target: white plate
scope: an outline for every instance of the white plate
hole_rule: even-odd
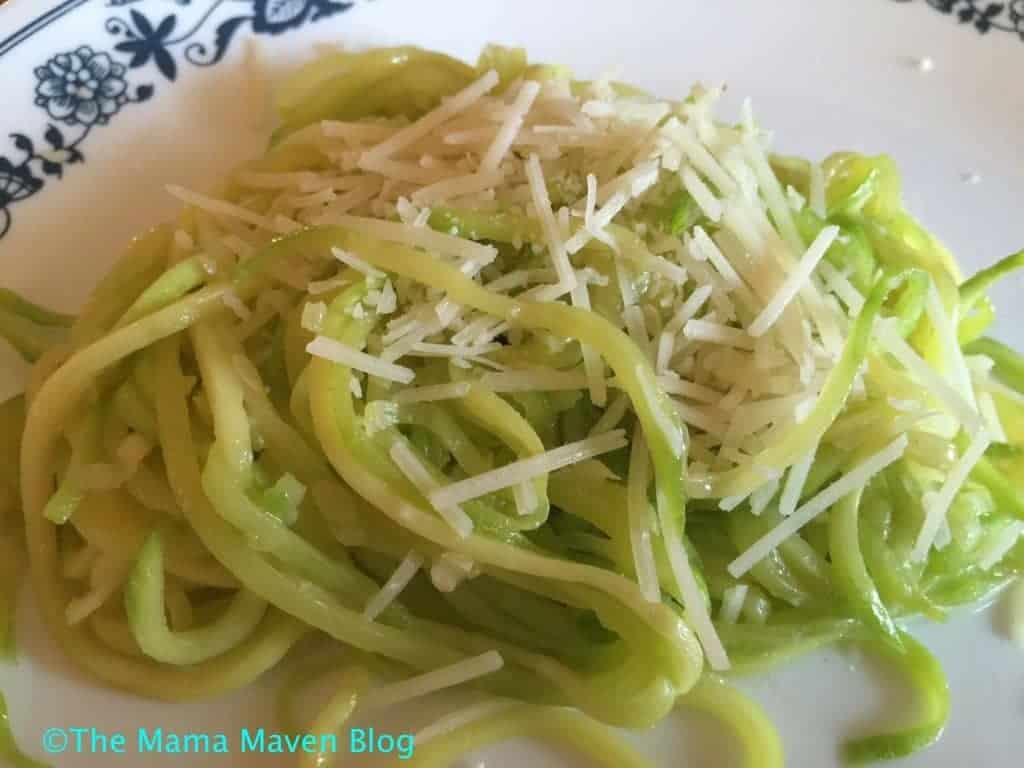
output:
[[[73,309],[131,236],[177,208],[163,189],[168,182],[201,188],[236,163],[260,151],[268,132],[262,76],[308,56],[319,42],[354,44],[409,42],[471,58],[488,41],[527,45],[534,59],[567,63],[585,76],[620,67],[624,78],[666,95],[681,96],[693,80],[728,82],[731,109],[749,94],[762,122],[776,130],[779,149],[818,158],[840,147],[893,154],[904,171],[908,206],[946,241],[969,272],[1024,244],[1022,136],[1024,113],[1024,0],[999,4],[969,0],[758,1],[522,0],[511,2],[377,0],[352,6],[330,0],[68,0],[60,3],[12,0],[0,8],[0,136],[20,134],[0,144],[0,282],[62,308]],[[169,730],[236,732],[240,724],[271,726],[272,679],[259,688],[202,704],[166,706],[99,690],[79,677],[48,642],[25,596],[19,640],[23,652],[18,666],[0,668],[0,686],[11,704],[15,731],[29,751],[41,755],[41,733],[48,727],[90,726],[109,732],[161,726]],[[920,627],[919,636],[940,656],[949,676],[954,705],[948,731],[939,745],[902,764],[910,766],[1017,766],[1024,749],[1024,656],[998,633],[994,611],[957,615],[947,625]],[[763,703],[779,726],[792,766],[837,765],[837,747],[846,736],[901,717],[910,704],[890,676],[858,659],[823,652],[744,685]],[[680,717],[637,739],[663,765],[726,766],[735,758],[725,736],[705,720]],[[114,102],[63,104],[38,90],[62,65],[57,57],[85,46]],[[49,758],[57,766],[267,766],[293,763],[278,756],[145,757],[125,755],[65,755]],[[1024,346],[1022,277],[1013,277],[996,290],[1001,337]],[[511,745],[489,753],[488,768],[574,764],[566,754]],[[16,385],[20,369],[4,350],[0,380],[8,392]],[[431,715],[422,707],[391,722],[421,723]],[[916,66],[924,56],[935,64],[929,73]],[[373,765],[372,760],[353,757],[345,765]],[[103,125],[92,106],[110,113]],[[66,151],[70,146],[82,153],[78,163]]]

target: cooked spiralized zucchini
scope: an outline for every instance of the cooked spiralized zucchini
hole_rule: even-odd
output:
[[[739,126],[714,119],[715,92],[700,88],[677,104],[616,83],[574,81],[565,69],[528,64],[524,52],[491,46],[475,66],[411,47],[333,54],[298,71],[279,95],[281,124],[266,155],[233,172],[213,195],[172,188],[188,207],[179,219],[141,236],[102,281],[76,319],[0,291],[0,333],[37,366],[28,395],[0,409],[0,544],[25,538],[34,592],[47,627],[73,662],[110,686],[168,701],[210,696],[248,683],[281,661],[300,638],[319,633],[346,650],[337,690],[313,726],[334,731],[366,702],[396,701],[467,681],[512,702],[423,745],[418,764],[442,766],[464,750],[521,734],[564,740],[610,766],[645,764],[599,724],[646,729],[682,703],[712,712],[734,726],[750,765],[782,765],[782,746],[760,712],[720,677],[765,667],[813,647],[845,640],[877,648],[906,669],[925,704],[917,727],[852,743],[846,753],[857,762],[909,754],[939,738],[950,696],[936,661],[901,628],[906,617],[980,600],[1024,569],[1024,357],[983,335],[994,314],[985,290],[1024,262],[1018,253],[964,282],[950,253],[903,209],[898,172],[890,158],[841,153],[818,164],[770,155],[766,136],[748,113]],[[0,649],[6,647],[17,572],[0,571]],[[364,666],[387,683],[371,686]]]

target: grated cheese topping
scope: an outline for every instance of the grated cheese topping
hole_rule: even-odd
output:
[[[567,255],[566,248],[553,213],[540,162],[537,154],[531,154],[525,165],[525,172],[528,181],[534,207],[542,223],[549,255],[559,280],[559,284],[564,291],[570,291],[576,286],[577,278]]]
[[[816,448],[798,461],[789,469],[780,499],[778,510],[781,516],[786,517],[794,512],[800,499],[816,454]]]
[[[400,403],[429,402],[463,398],[470,392],[472,385],[468,382],[462,381],[460,382],[450,382],[438,385],[430,385],[405,389],[395,393],[391,398],[393,402]]]
[[[390,457],[395,464],[417,489],[429,499],[431,494],[440,487],[424,464],[410,447],[404,441],[396,440],[390,450]],[[473,522],[457,503],[431,503],[438,512],[460,537],[465,538],[473,531]]]
[[[332,248],[331,251],[335,259],[344,264],[369,277],[383,277],[384,273],[369,264],[355,255],[339,248]]]
[[[403,590],[407,587],[423,564],[424,558],[416,552],[409,552],[402,561],[377,594],[372,597],[363,610],[363,617],[369,621],[374,621],[389,605],[395,601]]]
[[[428,494],[429,499],[435,507],[461,503],[518,484],[571,465],[626,446],[627,442],[624,430],[614,430],[603,434],[565,445],[478,475],[447,485]]]
[[[962,395],[923,360],[914,349],[887,324],[880,323],[876,334],[881,345],[937,398],[963,427],[973,434],[981,429],[981,418],[973,407]]]
[[[980,430],[972,439],[969,445],[946,476],[937,493],[926,493],[923,499],[926,517],[911,553],[911,559],[916,562],[923,561],[935,541],[941,527],[946,521],[946,514],[954,499],[973,468],[982,457],[992,441],[991,436],[984,430]]]
[[[985,570],[989,570],[997,564],[1009,551],[1015,547],[1018,541],[1024,533],[1024,521],[1017,520],[1004,525],[997,534],[988,538],[979,548],[978,565]]]
[[[510,149],[522,126],[524,118],[529,111],[540,91],[540,84],[535,81],[525,81],[520,87],[519,91],[501,127],[483,155],[480,164],[482,169],[486,171],[496,171]]]
[[[650,480],[650,463],[646,443],[641,434],[634,434],[631,447],[627,492],[628,498],[629,532],[635,572],[640,589],[645,599],[653,603],[660,602],[661,596],[656,564],[651,538],[650,522],[651,518],[648,499],[648,487]]]
[[[837,226],[828,226],[823,229],[807,249],[797,267],[790,274],[774,296],[750,325],[748,331],[752,337],[760,337],[779,319],[788,304],[795,298],[802,287],[809,281],[814,270],[840,231]]]
[[[415,373],[412,369],[394,364],[355,349],[328,337],[317,336],[306,347],[306,351],[310,354],[386,380],[406,384],[410,383],[415,377]]]
[[[719,621],[725,624],[735,624],[738,620],[749,591],[749,585],[745,584],[739,584],[734,586],[727,588],[723,594],[719,618]]]
[[[498,72],[490,70],[481,77],[408,126],[396,132],[383,141],[362,153],[359,162],[360,167],[371,170],[383,160],[392,156],[401,149],[427,135],[436,128],[480,100],[482,96],[492,90],[499,82]]]
[[[908,438],[902,434],[882,450],[862,462],[826,487],[759,539],[728,565],[728,571],[734,578],[739,578],[764,558],[780,544],[794,534],[813,519],[848,494],[865,487],[872,478],[903,455],[908,445]]]
[[[244,171],[231,178],[241,193],[230,201],[172,186],[169,193],[196,209],[196,222],[173,232],[175,259],[189,254],[211,278],[252,256],[269,238],[313,225],[332,225],[413,250],[427,263],[449,265],[501,301],[550,302],[599,313],[630,338],[655,369],[655,378],[642,377],[645,398],[669,399],[679,421],[660,408],[652,414],[686,464],[687,486],[710,497],[717,473],[745,473],[744,492],[716,499],[718,509],[759,516],[776,503],[782,521],[728,565],[738,577],[805,525],[901,456],[945,473],[924,496],[925,518],[913,553],[916,560],[953,539],[945,516],[988,444],[1007,439],[993,396],[1020,398],[977,359],[963,358],[955,323],[932,288],[924,306],[938,353],[923,356],[886,321],[878,323],[871,367],[855,376],[849,406],[816,440],[830,450],[855,450],[872,434],[884,429],[890,444],[802,503],[817,448],[780,466],[761,465],[762,455],[810,419],[864,301],[851,267],[837,268],[824,256],[847,242],[837,226],[825,226],[809,245],[796,224],[804,214],[827,218],[826,178],[820,163],[806,165],[806,186],[784,184],[772,168],[772,136],[760,128],[748,99],[736,125],[717,122],[713,114],[724,88],[697,88],[682,105],[619,94],[605,77],[577,94],[562,80],[517,79],[499,92],[500,76],[491,70],[416,120],[323,121],[304,130],[302,141],[324,157],[316,171]],[[244,341],[273,318],[300,308],[300,327],[314,334],[308,353],[351,368],[350,392],[364,398],[368,431],[394,425],[385,414],[396,405],[460,400],[477,388],[499,394],[545,393],[557,425],[576,401],[595,415],[586,438],[475,476],[447,478],[400,439],[389,450],[394,465],[461,538],[472,534],[473,523],[459,504],[508,488],[518,516],[537,508],[536,477],[625,445],[623,426],[634,426],[633,403],[594,346],[521,326],[514,316],[490,316],[408,276],[394,276],[347,250],[333,249],[335,274],[319,274],[312,255],[271,268],[284,306],[255,302],[252,310],[229,289],[220,301],[244,320]],[[630,552],[639,589],[648,602],[662,599],[654,547],[660,534],[650,511],[651,456],[639,434],[630,447],[627,487]],[[678,592],[713,669],[726,669],[729,663],[680,542],[663,542],[672,576],[664,588]],[[349,312],[354,319],[386,320],[359,350],[322,335],[328,309],[314,299],[368,278],[367,294]],[[410,552],[366,610],[369,619],[378,616],[425,564],[424,556]],[[732,624],[762,598],[741,583],[724,591],[720,621]],[[441,591],[454,590],[469,573],[444,554],[429,563],[430,580]],[[1009,527],[986,540],[982,560],[991,568],[1021,533]],[[903,409],[878,398],[875,376],[901,382],[889,394],[916,403]],[[680,195],[699,222],[671,232]],[[410,386],[419,372],[426,383],[450,366],[465,380]],[[971,441],[961,457],[948,444],[960,426]],[[509,222],[511,236],[483,231]],[[944,410],[939,419],[927,408],[937,402]]]
[[[365,694],[361,706],[368,711],[380,711],[387,710],[403,702],[418,698],[443,689],[463,684],[500,670],[504,665],[504,659],[498,651],[493,650],[423,674],[372,689]]]

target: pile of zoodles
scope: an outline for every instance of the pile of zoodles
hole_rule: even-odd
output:
[[[335,691],[314,723],[285,722],[287,728],[337,731],[351,713],[466,681],[486,695],[478,709],[417,744],[413,765],[447,765],[464,751],[517,735],[567,740],[605,765],[640,766],[644,760],[600,725],[647,729],[681,705],[709,710],[733,724],[751,765],[781,765],[783,747],[760,711],[726,682],[822,645],[846,642],[871,648],[898,663],[921,698],[917,724],[845,745],[855,763],[906,755],[937,740],[947,719],[950,695],[938,663],[903,627],[912,615],[941,619],[957,605],[987,600],[1024,568],[1024,358],[984,333],[994,317],[989,285],[1024,263],[1021,252],[964,281],[949,253],[902,208],[898,173],[889,158],[840,153],[817,163],[776,155],[748,108],[736,125],[714,118],[718,89],[698,87],[682,102],[665,101],[612,80],[578,81],[564,68],[529,64],[521,50],[487,47],[476,66],[410,47],[328,55],[292,75],[277,98],[281,122],[265,155],[232,172],[210,193],[171,188],[186,204],[179,217],[136,238],[74,317],[48,311],[8,291],[0,292],[0,333],[33,365],[23,395],[0,405],[0,646],[12,653],[14,592],[27,578],[48,630],[73,662],[100,682],[138,695],[179,702],[245,686],[315,639],[333,651],[296,670],[282,700],[295,701],[310,680],[332,679]],[[307,765],[327,765],[328,755],[304,755]]]

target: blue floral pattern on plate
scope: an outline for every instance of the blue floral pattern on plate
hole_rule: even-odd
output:
[[[150,100],[157,87],[151,82],[135,82],[132,73],[153,70],[167,81],[175,81],[183,63],[199,66],[211,66],[222,60],[239,31],[248,27],[255,35],[279,35],[349,10],[354,2],[331,0],[213,0],[191,25],[179,33],[182,10],[153,18],[137,8],[128,8],[126,16],[114,15],[106,20],[105,31],[113,38],[110,50],[98,50],[84,44],[70,51],[59,51],[35,68],[35,103],[50,119],[40,139],[23,132],[10,134],[14,150],[0,156],[0,238],[4,237],[13,225],[11,207],[41,192],[48,178],[61,179],[67,166],[86,161],[80,146],[95,128],[106,125],[126,106]],[[108,6],[117,9],[139,4],[139,0],[110,0]],[[179,7],[191,6],[191,0],[174,0]]]
[[[156,19],[131,6],[141,5],[144,0],[108,0],[108,7],[128,10],[127,16],[111,16],[104,27],[113,39],[110,50],[96,50],[84,45],[70,51],[58,52],[36,68],[35,102],[54,122],[75,128],[79,133],[67,137],[53,122],[47,125],[42,140],[33,141],[26,133],[11,133],[14,153],[0,154],[0,238],[4,237],[13,224],[10,207],[42,191],[46,177],[61,179],[65,166],[86,160],[80,146],[94,128],[108,124],[126,105],[147,101],[156,91],[152,83],[134,83],[129,73],[152,68],[167,81],[176,80],[182,61],[195,66],[212,66],[222,59],[240,30],[247,28],[255,35],[279,35],[349,10],[355,2],[344,0],[210,0],[207,9],[187,28],[178,33],[183,11],[173,12]],[[928,6],[984,33],[996,30],[1012,33],[1024,40],[1024,0],[993,2],[986,0],[925,0]],[[83,4],[84,0],[67,0],[7,40],[24,39]],[[192,6],[192,0],[172,0],[181,9]],[[44,140],[48,148],[36,150]]]
[[[34,71],[39,82],[36,88],[36,105],[44,107],[52,119],[65,122],[70,125],[80,124],[89,126],[106,123],[126,101],[127,85],[123,77],[126,71],[124,66],[113,62],[109,54],[95,51],[86,45],[72,52],[59,54]]]
[[[925,0],[929,6],[944,14],[955,16],[960,24],[970,24],[982,35],[994,30],[1015,33],[1024,42],[1024,0],[1012,0],[1012,2],[991,2],[987,0]],[[913,0],[894,0],[898,2],[909,2]]]

